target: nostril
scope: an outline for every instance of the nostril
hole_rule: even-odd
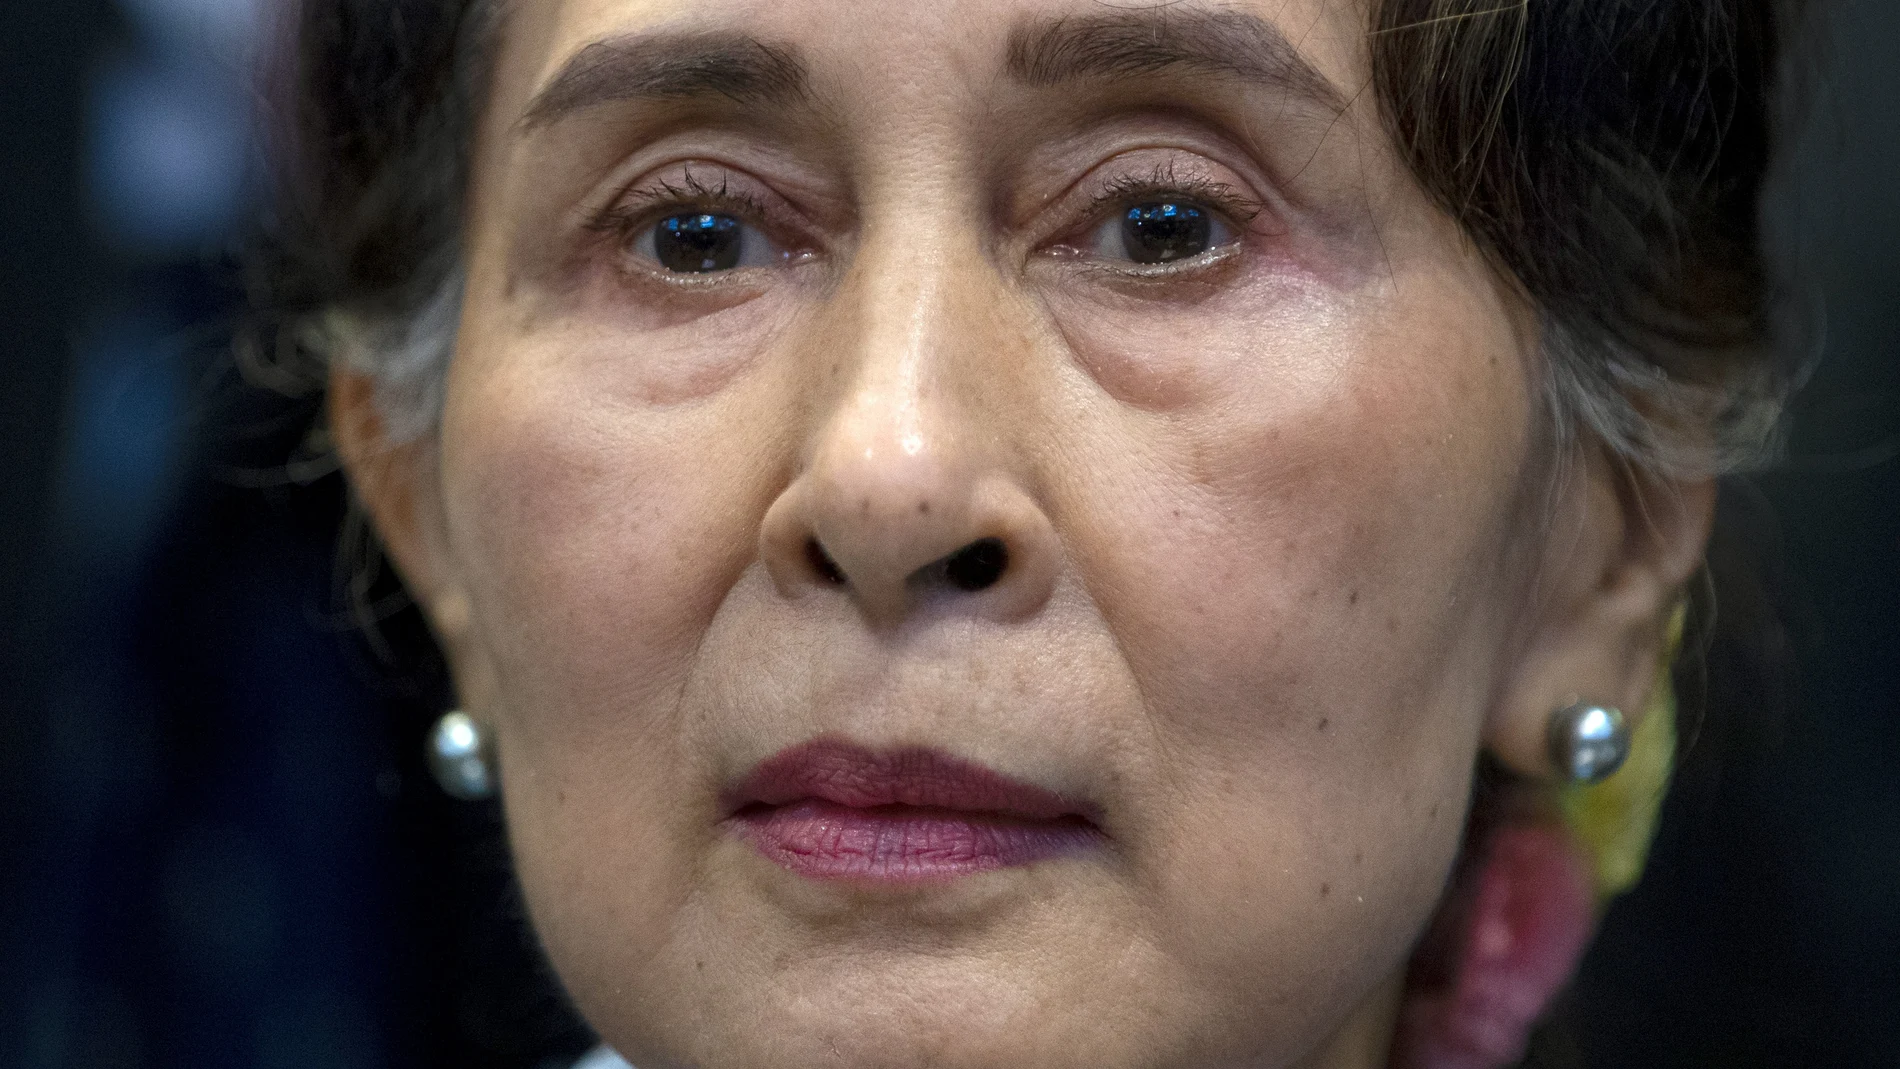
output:
[[[946,558],[943,564],[945,578],[958,589],[968,592],[981,591],[995,584],[1008,567],[1008,553],[1003,541],[995,538],[985,538],[974,542]]]
[[[816,539],[807,539],[805,550],[808,561],[816,573],[826,581],[834,585],[844,585],[845,577],[842,571]]]

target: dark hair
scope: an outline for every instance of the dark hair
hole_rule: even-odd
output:
[[[1419,181],[1544,312],[1549,356],[1602,408],[1582,414],[1592,430],[1630,454],[1672,460],[1686,435],[1697,450],[1713,446],[1715,468],[1732,468],[1759,455],[1802,368],[1777,352],[1770,318],[1771,278],[1761,250],[1759,206],[1772,151],[1783,44],[1796,13],[1794,4],[1775,0],[1378,0],[1370,36],[1374,83],[1391,132]]]

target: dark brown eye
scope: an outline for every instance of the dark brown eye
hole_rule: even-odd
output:
[[[669,274],[705,275],[745,268],[782,266],[796,259],[768,238],[763,229],[738,212],[700,209],[674,211],[642,226],[637,232],[631,252]]]
[[[1214,222],[1208,212],[1192,204],[1169,202],[1154,202],[1129,207],[1121,218],[1121,242],[1127,257],[1137,263],[1149,264],[1169,262],[1198,255],[1212,246]]]
[[[1086,249],[1096,259],[1150,266],[1189,260],[1233,242],[1237,236],[1232,225],[1219,213],[1195,201],[1160,196],[1138,201],[1110,215],[1095,227]]]
[[[654,258],[667,270],[682,273],[704,273],[729,270],[740,265],[745,236],[738,218],[728,215],[709,213],[692,213],[669,216],[658,221],[653,232]]]

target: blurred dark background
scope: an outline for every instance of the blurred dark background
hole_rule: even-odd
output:
[[[519,916],[494,807],[450,802],[430,783],[421,761],[423,732],[446,701],[439,663],[388,578],[365,580],[346,529],[344,488],[308,435],[321,399],[245,387],[230,346],[244,309],[233,247],[257,204],[255,66],[269,0],[0,0],[0,658],[0,1069],[519,1067],[562,1066],[589,1042],[545,974]],[[1717,564],[1739,577],[1719,607],[1738,627],[1688,685],[1704,700],[1644,885],[1615,906],[1566,1006],[1573,1055],[1589,1068],[1900,1066],[1900,339],[1900,5],[1864,0],[1827,6],[1809,49],[1805,118],[1768,215],[1793,275],[1804,340],[1825,350],[1818,374],[1795,408],[1788,459],[1774,471],[1726,485]],[[1724,657],[1787,667],[1765,677],[1723,673]]]

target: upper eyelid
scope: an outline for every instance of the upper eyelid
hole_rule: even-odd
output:
[[[668,206],[718,206],[744,216],[778,236],[802,244],[819,245],[824,232],[797,202],[744,168],[714,160],[686,158],[644,168],[635,179],[614,184],[611,190],[580,206],[577,221],[581,228],[593,230],[655,220]]]
[[[1094,196],[1089,206],[1093,212],[1114,204],[1128,204],[1140,198],[1164,199],[1171,194],[1179,194],[1179,199],[1199,204],[1222,214],[1237,216],[1232,221],[1243,226],[1265,211],[1266,207],[1262,202],[1241,193],[1226,183],[1156,182],[1139,181],[1126,184],[1117,183]]]
[[[1194,150],[1161,148],[1124,150],[1092,166],[1036,211],[1043,222],[1026,224],[1035,246],[1066,239],[1104,220],[1105,213],[1115,205],[1139,196],[1171,194],[1200,203],[1224,216],[1239,230],[1255,229],[1256,219],[1278,219],[1277,200],[1270,191],[1255,192],[1251,181],[1235,168]],[[1154,151],[1169,152],[1171,157],[1144,164],[1116,164],[1117,160]]]
[[[626,206],[629,200],[634,201],[632,214],[643,215],[675,206],[684,207],[696,204],[742,208],[765,214],[770,210],[762,198],[747,188],[748,182],[735,189],[731,180],[731,171],[721,168],[717,183],[705,182],[688,168],[679,182],[664,176],[639,179],[623,187],[604,205],[600,215],[610,215]]]

